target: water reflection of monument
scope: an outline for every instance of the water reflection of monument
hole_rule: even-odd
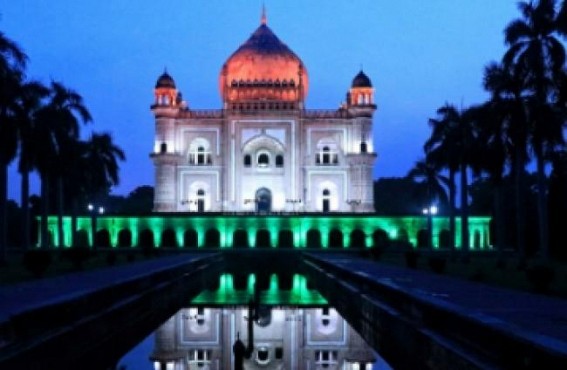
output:
[[[370,370],[375,359],[373,352],[363,340],[334,309],[325,306],[318,308],[304,308],[262,307],[254,324],[254,339],[253,350],[249,358],[244,361],[244,369],[323,369]],[[243,343],[247,343],[249,310],[245,307],[209,308],[196,306],[181,309],[160,327],[155,334],[155,348],[150,358],[156,370],[211,369],[231,369],[234,365],[233,345],[237,339],[238,333]]]

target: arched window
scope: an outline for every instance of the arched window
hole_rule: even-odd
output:
[[[189,152],[189,164],[194,165],[208,165],[212,164],[212,160],[211,153],[209,147],[209,143],[205,140],[201,138],[198,138],[191,144]]]
[[[338,157],[337,152],[333,150],[328,146],[323,146],[318,153],[316,157],[316,164],[321,165],[334,165],[338,164]]]
[[[257,165],[260,167],[268,167],[269,165],[269,155],[266,153],[260,153],[257,158]]]
[[[360,147],[360,152],[363,153],[367,153],[368,149],[367,147],[367,143],[365,142],[361,142]]]
[[[244,166],[246,167],[250,167],[251,165],[251,156],[248,154],[247,153],[244,157]]]
[[[162,142],[160,146],[160,153],[162,153],[162,154],[167,152],[167,144],[164,142]]]
[[[322,193],[322,211],[325,212],[329,212],[330,210],[330,192],[328,189],[324,189]]]
[[[276,167],[283,167],[284,164],[284,160],[283,155],[277,155],[275,159],[275,163]]]
[[[197,212],[204,212],[205,210],[205,192],[203,189],[199,189],[197,192]]]

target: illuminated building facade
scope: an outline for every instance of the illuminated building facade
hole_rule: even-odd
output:
[[[305,109],[304,104],[309,85],[307,70],[300,59],[274,35],[263,16],[261,23],[248,40],[231,55],[221,68],[219,79],[223,108],[215,110],[193,110],[182,98],[172,77],[165,72],[157,81],[152,109],[156,125],[154,149],[151,155],[155,168],[154,211],[161,213],[148,215],[94,215],[78,218],[78,232],[83,244],[105,247],[246,248],[369,248],[382,245],[386,239],[408,242],[417,247],[425,247],[431,231],[434,249],[451,247],[449,217],[434,215],[429,226],[425,215],[385,216],[373,215],[373,190],[372,169],[376,156],[371,138],[373,115],[376,109],[372,82],[362,71],[355,76],[344,103],[336,110],[314,111]],[[475,250],[491,248],[490,217],[469,217],[469,246]],[[71,219],[67,216],[64,221],[64,245],[71,246]],[[50,217],[48,228],[53,240],[58,240],[57,217]],[[461,218],[456,218],[455,246],[461,248]]]
[[[343,212],[364,213],[373,212],[373,185],[372,170],[376,156],[372,141],[372,121],[375,110],[374,93],[370,79],[361,71],[355,77],[346,99],[339,109],[324,111],[306,110],[304,104],[309,85],[307,70],[300,58],[277,37],[268,26],[264,11],[260,25],[249,38],[228,59],[221,68],[218,82],[223,108],[215,110],[194,110],[182,98],[172,77],[166,72],[159,77],[155,89],[155,101],[151,108],[155,118],[156,129],[154,148],[151,156],[155,166],[155,188],[154,211],[159,212],[324,212]]]

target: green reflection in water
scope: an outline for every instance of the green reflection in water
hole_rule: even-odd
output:
[[[286,290],[280,289],[279,277],[275,274],[271,274],[268,289],[260,291],[260,303],[270,305],[318,306],[329,304],[318,291],[307,288],[307,281],[304,276],[297,274],[293,275],[291,290]],[[230,274],[222,274],[219,279],[219,287],[215,290],[205,290],[192,300],[190,304],[205,305],[246,305],[254,295],[254,287],[257,277],[253,274],[249,274],[247,278],[247,286],[245,290],[236,290],[234,284],[234,277]]]

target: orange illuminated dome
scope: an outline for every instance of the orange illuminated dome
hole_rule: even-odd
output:
[[[223,66],[220,77],[220,92],[224,102],[229,103],[264,100],[268,101],[303,102],[306,96],[308,88],[308,79],[307,72],[300,58],[282,42],[278,38],[267,25],[265,12],[263,12],[261,24],[246,42],[239,47],[229,58]]]

